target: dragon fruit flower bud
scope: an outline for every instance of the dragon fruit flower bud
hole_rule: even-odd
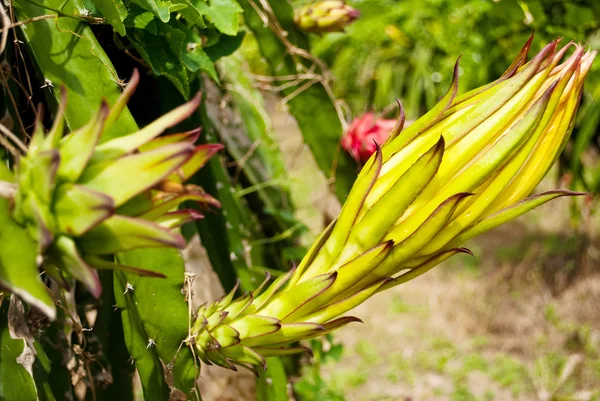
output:
[[[396,120],[391,119],[375,118],[374,113],[370,112],[354,119],[342,138],[341,143],[342,148],[348,152],[357,162],[365,163],[377,149],[377,144],[381,144],[385,142],[396,124]]]
[[[232,369],[241,366],[253,369],[266,367],[264,357],[308,351],[306,347],[294,345],[299,341],[316,337],[359,319],[345,314],[376,293],[418,277],[452,255],[471,252],[462,246],[466,240],[510,220],[554,198],[582,194],[564,190],[556,190],[529,196],[553,164],[571,133],[585,77],[596,54],[572,43],[558,50],[558,40],[548,44],[530,62],[526,60],[531,38],[509,68],[498,80],[457,97],[458,62],[450,90],[433,109],[405,129],[403,113],[387,139],[366,162],[336,220],[319,236],[297,268],[279,277],[269,285],[265,284],[235,300],[233,291],[215,303],[201,306],[191,332],[196,353],[204,362]],[[561,63],[567,51],[573,49],[572,54]]]
[[[345,27],[357,19],[360,15],[359,11],[339,0],[318,1],[317,3],[304,6],[295,11],[294,22],[299,29],[308,32],[319,33],[344,31]]]

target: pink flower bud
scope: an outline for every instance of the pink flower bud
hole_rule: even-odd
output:
[[[368,112],[359,117],[355,118],[341,140],[342,147],[356,160],[362,163],[366,162],[369,158],[376,150],[376,143],[381,146],[385,142],[396,123],[396,120],[379,118],[376,120],[373,112]]]

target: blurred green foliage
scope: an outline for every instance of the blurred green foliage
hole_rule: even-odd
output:
[[[138,0],[129,1],[113,0],[84,0],[84,12],[91,16],[102,16],[113,28],[118,46],[124,49],[135,49],[154,74],[166,76],[185,98],[190,97],[190,83],[198,76],[198,72],[204,72],[215,80],[219,80],[213,63],[217,59],[232,52],[239,46],[244,34],[240,29],[241,14],[242,10],[236,0],[202,1],[177,0],[173,1]]]
[[[353,116],[369,110],[395,112],[395,97],[402,101],[409,119],[415,119],[431,108],[448,87],[452,77],[453,66],[460,54],[460,92],[480,86],[499,77],[512,60],[531,33],[536,32],[530,53],[538,51],[545,44],[557,37],[580,42],[592,49],[600,49],[600,2],[593,0],[562,1],[558,0],[402,0],[348,0],[349,4],[360,10],[361,18],[348,27],[345,33],[334,33],[321,36],[313,35],[311,44],[314,55],[324,60],[330,67],[335,78],[333,86],[336,96],[346,103]],[[598,157],[600,146],[599,126],[600,120],[600,59],[596,59],[587,79],[587,86],[572,140],[561,159],[561,174],[568,174],[571,189],[600,193],[600,164]],[[306,0],[298,0],[293,3],[297,6],[311,2]]]
[[[515,56],[532,32],[536,32],[531,52],[539,50],[546,43],[559,36],[589,44],[593,47],[600,47],[599,38],[594,36],[600,27],[600,3],[593,1],[574,1],[536,0],[516,1],[462,0],[454,1],[442,0],[406,1],[384,0],[355,0],[347,2],[361,11],[361,18],[348,27],[346,33],[313,36],[313,53],[329,64],[336,78],[334,86],[337,95],[348,103],[355,114],[370,108],[381,109],[393,103],[395,97],[404,101],[409,118],[416,118],[434,105],[438,97],[447,89],[452,77],[452,68],[458,56],[462,54],[461,65],[461,92],[480,86],[500,76]],[[592,85],[598,80],[600,66],[597,61],[589,80]]]
[[[335,342],[332,334],[326,334],[324,337],[310,340],[310,346],[313,352],[312,364],[304,366],[302,376],[294,384],[293,388],[297,399],[304,401],[346,401],[343,393],[323,379],[321,372],[321,368],[323,364],[332,363],[336,363],[340,361],[343,353],[343,346]]]

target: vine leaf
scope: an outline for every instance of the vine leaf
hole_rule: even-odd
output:
[[[109,24],[111,24],[116,31],[122,36],[125,36],[126,32],[123,22],[127,17],[128,14],[125,6],[121,0],[93,0],[95,6],[102,14]]]
[[[157,34],[157,25],[155,16],[150,12],[144,10],[140,8],[136,8],[134,11],[130,11],[127,18],[123,22],[126,28],[137,28],[141,29],[146,30],[155,35]]]
[[[181,43],[180,48],[173,50],[178,50],[178,54],[180,59],[185,65],[189,71],[194,72],[200,70],[206,72],[210,77],[212,79],[217,82],[219,81],[217,73],[213,62],[202,47],[202,38],[190,28],[179,22],[173,21],[174,26],[166,25],[162,28],[164,32],[170,33],[179,35],[182,32],[185,36],[184,40]],[[171,33],[175,30],[177,33]]]
[[[238,33],[240,24],[240,16],[243,10],[237,2],[236,0],[210,0],[209,4],[201,0],[191,0],[190,3],[197,9],[199,13],[206,16],[220,32],[224,33],[225,35],[234,36]]]
[[[239,31],[236,36],[232,36],[222,35],[219,39],[218,44],[206,48],[205,50],[210,59],[214,62],[223,57],[229,56],[235,52],[240,46],[245,36],[246,31]]]
[[[153,71],[157,75],[162,75],[169,79],[182,95],[187,99],[189,98],[190,89],[189,84],[189,78],[185,66],[179,62],[181,49],[185,39],[185,34],[178,30],[166,28],[164,24],[159,24],[157,35],[152,34],[148,31],[137,29],[130,39],[135,48],[150,65]]]
[[[168,1],[142,0],[133,0],[133,2],[146,10],[151,12],[163,22],[165,23],[169,22],[171,12],[179,11],[187,7],[187,5],[180,3],[172,3]]]

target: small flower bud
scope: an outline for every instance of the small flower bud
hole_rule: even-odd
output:
[[[359,11],[344,3],[344,1],[335,0],[319,1],[314,4],[304,6],[295,11],[294,20],[298,28],[307,32],[319,33],[343,31],[345,27],[361,16]]]

